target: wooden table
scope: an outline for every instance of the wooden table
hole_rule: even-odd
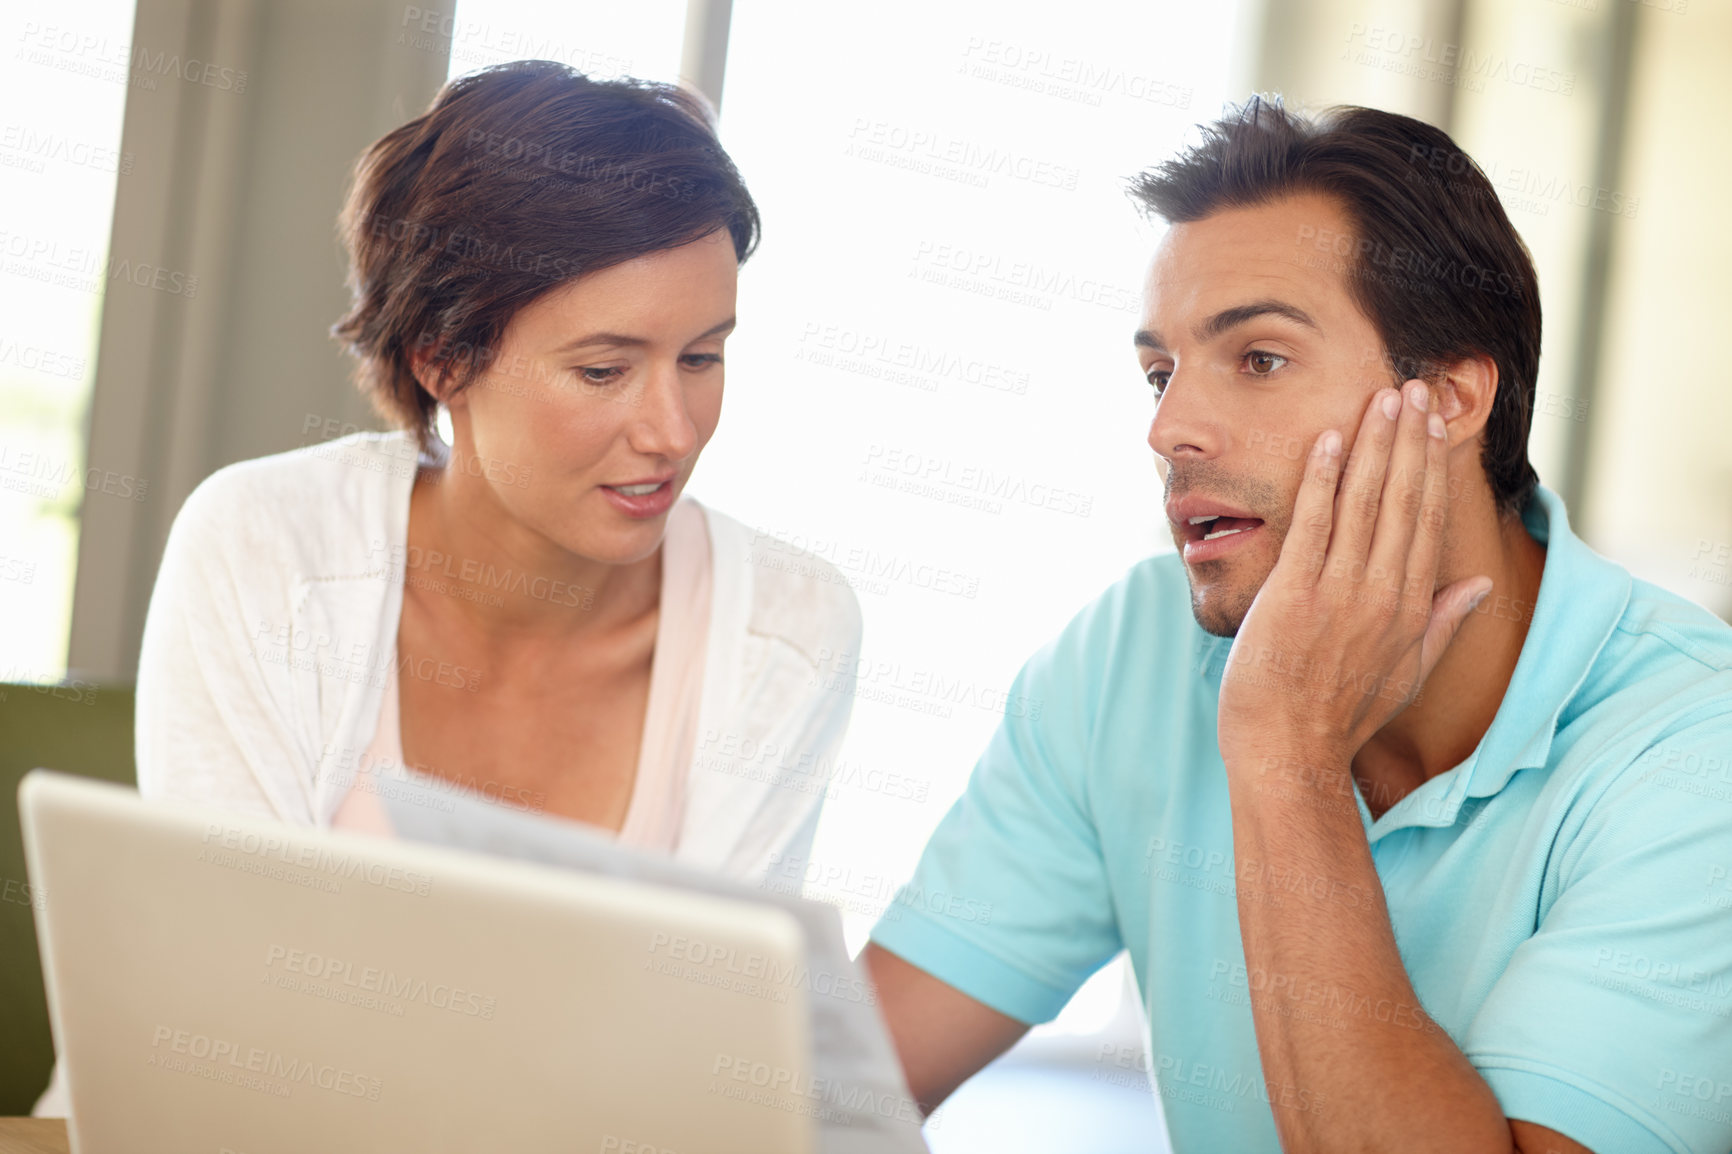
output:
[[[0,1154],[68,1154],[69,1149],[65,1121],[60,1119],[0,1118]]]

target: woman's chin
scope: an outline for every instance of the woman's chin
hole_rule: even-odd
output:
[[[574,555],[604,564],[622,566],[638,563],[652,556],[660,546],[665,535],[666,517],[653,520],[603,526],[592,524],[578,527],[556,538],[559,544]]]

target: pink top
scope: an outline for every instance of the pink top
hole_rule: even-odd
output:
[[[683,820],[686,790],[699,723],[706,644],[711,608],[711,550],[702,509],[684,500],[671,510],[663,543],[659,615],[642,738],[631,799],[618,838],[621,843],[672,854],[676,849]],[[387,777],[415,776],[429,783],[436,781],[403,764],[396,662],[392,656],[376,731],[358,766],[355,781],[333,816],[332,826],[392,837],[393,831],[379,793]]]

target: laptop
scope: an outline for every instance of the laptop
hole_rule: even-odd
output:
[[[36,770],[20,786],[20,806],[30,879],[43,897],[36,918],[56,1049],[70,1088],[72,1149],[80,1154],[303,1154],[307,1151],[679,1154],[811,1152],[828,1087],[813,1078],[806,936],[796,915],[776,904],[638,880],[616,862],[606,876],[446,848],[296,827],[183,804],[145,801],[126,788]]]

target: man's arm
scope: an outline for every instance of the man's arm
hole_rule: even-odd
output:
[[[1493,1091],[1452,1040],[1424,1011],[1401,962],[1378,876],[1354,803],[1295,804],[1283,802],[1282,767],[1254,780],[1250,773],[1233,786],[1233,828],[1236,860],[1254,860],[1269,876],[1327,878],[1327,883],[1267,895],[1241,880],[1237,900],[1248,974],[1255,975],[1251,1005],[1266,1083],[1283,1149],[1291,1152],[1432,1151],[1471,1154],[1594,1154],[1586,1147],[1544,1126],[1507,1119]],[[1324,1110],[1283,1110],[1281,1102],[1302,1091],[1329,1104]],[[1350,781],[1346,762],[1322,770]],[[1295,771],[1293,781],[1314,782],[1316,770]]]
[[[872,942],[860,957],[877,989],[879,1004],[912,1094],[923,1112],[929,1114],[963,1082],[1013,1045],[1030,1027],[989,1007]]]
[[[1280,559],[1239,630],[1222,684],[1219,737],[1228,780],[1235,856],[1275,876],[1305,876],[1327,881],[1272,900],[1251,884],[1238,886],[1237,901],[1247,970],[1267,977],[1250,1000],[1258,1045],[1283,1150],[1299,1152],[1418,1150],[1472,1154],[1578,1154],[1587,1149],[1550,1129],[1506,1118],[1496,1095],[1453,1041],[1422,1009],[1400,957],[1378,875],[1353,796],[1352,757],[1400,705],[1380,693],[1315,692],[1300,679],[1262,677],[1259,668],[1343,670],[1372,685],[1421,685],[1487,582],[1468,577],[1435,594],[1447,465],[1442,421],[1414,401],[1425,393],[1411,385],[1396,417],[1384,416],[1382,394],[1369,407],[1344,474],[1338,433],[1324,433],[1313,450]],[[1278,1103],[1303,1091],[1330,1104],[1324,1111],[1285,1110]],[[1304,1012],[1311,1002],[1346,1008],[1338,1014]]]

